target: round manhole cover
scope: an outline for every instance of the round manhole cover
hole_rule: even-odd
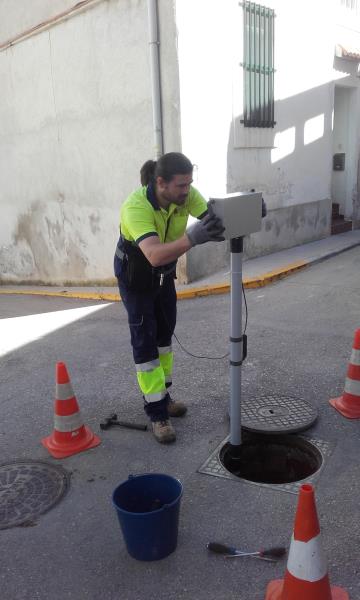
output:
[[[289,396],[273,395],[269,395],[246,399],[242,399],[241,413],[242,415],[242,427],[248,431],[273,434],[282,433],[291,433],[301,431],[307,429],[316,421],[318,414],[316,408],[308,402],[302,399]]]
[[[70,480],[70,475],[60,466],[38,461],[17,461],[0,465],[0,530],[22,525],[31,525],[36,517],[46,512],[59,502],[69,488]]]

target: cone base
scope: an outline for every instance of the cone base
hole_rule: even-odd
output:
[[[268,583],[266,593],[265,600],[303,600],[303,594],[301,591],[299,597],[297,594],[289,598],[283,598],[282,595],[283,590],[284,580],[273,580]],[[331,586],[331,599],[327,598],[319,598],[316,592],[316,600],[351,600],[346,590],[336,586]],[[311,600],[311,599],[308,595],[308,599]]]
[[[353,409],[348,407],[345,402],[343,395],[339,397],[335,398],[329,400],[330,405],[331,405],[340,413],[347,418],[352,419],[360,419],[360,397],[359,400],[359,407]]]
[[[81,440],[75,440],[68,444],[59,444],[53,439],[53,434],[41,440],[41,442],[44,446],[54,458],[65,458],[97,446],[101,443],[101,439],[97,436],[86,426],[84,426],[85,432],[85,436],[83,436]]]

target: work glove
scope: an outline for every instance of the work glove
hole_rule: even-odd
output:
[[[187,227],[186,234],[192,246],[202,244],[211,241],[224,241],[225,237],[221,235],[225,229],[220,218],[215,215],[209,202],[208,214],[200,220]]]

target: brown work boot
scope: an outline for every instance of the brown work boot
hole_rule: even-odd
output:
[[[179,401],[175,401],[169,396],[168,406],[167,404],[168,415],[171,417],[180,417],[185,415],[187,411],[187,408],[184,402]]]
[[[176,439],[176,434],[174,429],[169,419],[157,421],[153,421],[152,424],[153,433],[155,437],[158,442],[166,444],[174,442]]]

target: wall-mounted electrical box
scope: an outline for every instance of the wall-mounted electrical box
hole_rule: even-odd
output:
[[[261,230],[262,214],[262,193],[254,192],[244,193],[238,192],[231,194],[227,194],[223,196],[211,197],[215,214],[221,218],[225,229],[223,234],[226,239],[231,239],[249,234]]]
[[[336,171],[344,171],[345,169],[345,153],[338,153],[333,155],[333,170]]]

